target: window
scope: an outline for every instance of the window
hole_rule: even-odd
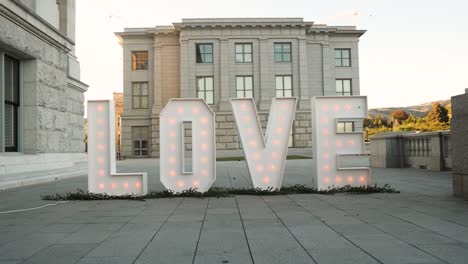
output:
[[[148,52],[146,51],[132,51],[131,55],[132,59],[132,70],[147,70],[148,68]]]
[[[349,49],[335,49],[335,66],[340,67],[350,67],[351,65],[351,50]]]
[[[276,76],[276,97],[291,97],[292,95],[292,76],[288,75],[284,75],[286,76]]]
[[[199,63],[212,63],[213,61],[213,44],[196,44],[196,62]]]
[[[338,121],[337,124],[337,133],[351,133],[355,132],[355,130],[354,121]]]
[[[339,95],[348,96],[352,95],[351,79],[337,79],[336,82],[336,94]]]
[[[251,63],[252,61],[252,44],[250,43],[237,43],[239,44],[235,44],[235,48],[236,62],[241,63]]]
[[[213,77],[197,77],[197,96],[198,98],[202,98],[206,101],[205,102],[209,104],[213,104],[214,102],[213,80]]]
[[[274,54],[275,62],[291,62],[291,43],[274,43]]]
[[[149,154],[149,146],[148,142],[149,134],[149,127],[145,127],[143,126],[141,127],[132,127],[132,133],[133,151],[133,155],[136,156],[148,156]]]
[[[19,77],[20,65],[18,61],[8,56],[4,56],[4,122],[3,126],[4,132],[4,151],[9,152],[19,152],[18,143],[18,131],[20,99],[20,92]]]
[[[148,97],[149,99],[148,90],[148,83],[146,82],[133,82],[132,85],[132,108],[135,109],[148,109]]]
[[[236,88],[237,98],[253,98],[253,77],[251,76],[237,76],[236,79]]]

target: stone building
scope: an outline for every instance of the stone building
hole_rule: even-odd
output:
[[[159,156],[159,131],[158,114],[171,97],[189,98],[202,97],[216,113],[217,143],[217,152],[219,156],[239,154],[240,144],[230,107],[230,97],[253,97],[257,105],[261,123],[265,128],[272,97],[294,96],[299,98],[298,107],[290,144],[294,149],[311,147],[310,97],[322,95],[359,95],[359,65],[358,46],[359,38],[366,32],[351,26],[328,26],[305,21],[301,18],[243,18],[241,19],[183,19],[181,23],[174,23],[169,26],[158,26],[151,28],[129,28],[117,33],[123,48],[123,63],[124,113],[122,117],[122,155],[129,157]],[[190,130],[186,135],[190,138]]]
[[[1,0],[0,5],[0,168],[0,188],[25,184],[66,175],[67,171],[80,172],[75,165],[86,161],[84,150],[84,105],[84,94],[88,86],[80,81],[80,66],[74,51],[75,45],[75,0]],[[53,172],[49,170],[59,170],[59,174]],[[46,174],[39,171],[50,171]]]
[[[123,93],[114,92],[113,95],[114,106],[115,112],[115,139],[116,149],[115,147],[117,158],[121,157],[120,152],[121,154],[121,130],[122,126],[121,117],[123,114]]]

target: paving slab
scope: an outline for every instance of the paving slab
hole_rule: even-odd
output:
[[[239,196],[223,198],[168,198],[143,201],[73,201],[58,204],[40,199],[41,194],[72,191],[87,188],[86,176],[9,190],[0,192],[0,263],[129,263],[133,264],[154,263],[468,263],[468,201],[452,197],[451,191],[451,175],[447,172],[435,172],[412,169],[373,169],[373,182],[380,185],[389,184],[403,192],[399,194],[337,195],[304,194],[275,196]],[[217,162],[217,186],[238,188],[252,187],[245,162]],[[158,159],[118,161],[119,172],[148,171],[149,190],[164,190],[158,179]],[[310,185],[311,160],[291,160],[286,163],[284,185],[301,184]],[[27,209],[21,212],[5,212],[19,209]]]

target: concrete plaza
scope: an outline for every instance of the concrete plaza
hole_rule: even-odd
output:
[[[373,169],[373,182],[381,185],[388,183],[402,192],[397,194],[350,195],[346,194],[326,195],[240,196],[225,198],[178,198],[141,201],[72,201],[44,207],[40,209],[6,213],[8,211],[37,207],[56,203],[40,200],[40,194],[73,191],[78,188],[86,189],[87,181],[85,176],[22,188],[0,191],[0,264],[13,263],[243,263],[468,263],[468,201],[452,198],[451,173],[409,169]],[[248,187],[250,183],[244,162],[218,162],[216,186]],[[157,178],[158,160],[142,160],[130,160],[118,162],[118,171],[149,171],[149,190],[163,189]],[[284,185],[307,184],[310,180],[311,165],[309,160],[289,160],[286,165]]]

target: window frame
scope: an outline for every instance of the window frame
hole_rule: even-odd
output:
[[[356,133],[355,126],[355,121],[353,120],[337,120],[336,125],[336,133],[339,134],[343,134]],[[347,124],[351,124],[351,131],[348,131],[347,128]],[[340,129],[339,124],[343,124],[343,129],[341,132]]]
[[[236,75],[236,98],[254,98],[254,80],[253,75]],[[251,89],[249,90],[246,89],[246,78],[250,78],[251,82]],[[242,78],[242,88],[244,89],[240,90],[238,88],[238,82],[239,78]],[[251,91],[252,95],[251,97],[246,97],[246,93],[247,91]],[[243,97],[239,97],[237,93],[241,92],[243,93]]]
[[[132,156],[139,157],[145,157],[150,156],[150,143],[149,145],[150,139],[150,127],[148,126],[132,126],[131,128],[131,132],[132,152]],[[145,139],[142,135],[142,131],[143,127],[147,129],[147,136]],[[139,137],[136,137],[135,133],[134,133],[138,128],[139,130]],[[147,141],[146,142],[147,147],[143,149],[143,141]],[[138,148],[135,148],[135,142],[138,142],[139,146]],[[135,151],[139,151],[139,155],[135,155]],[[146,155],[142,155],[145,150],[147,153]]]
[[[149,62],[149,54],[148,50],[132,50],[131,53],[131,70],[134,71],[144,70],[148,70]],[[146,53],[146,63],[142,65],[145,65],[145,67],[141,68],[142,67],[138,67],[138,60],[136,57],[134,61],[134,59],[133,55],[139,53]],[[144,60],[143,61],[144,63]]]
[[[149,82],[131,82],[132,86],[131,91],[132,104],[132,109],[149,109],[149,103],[150,105],[149,98]],[[147,88],[147,94],[145,95],[143,95],[141,91],[142,91],[141,84],[146,84]],[[147,102],[147,107],[143,107],[141,106],[143,101],[142,98],[146,98]],[[135,94],[135,84],[139,84],[139,94]],[[137,97],[139,98],[138,103],[139,101],[139,106],[137,107],[135,106],[135,102],[134,98],[135,98]]]
[[[335,129],[336,134],[361,134],[365,133],[365,131],[363,126],[364,124],[363,119],[357,118],[337,118],[335,121]],[[346,130],[346,124],[348,123],[352,123],[352,131],[350,131]],[[341,131],[340,132],[339,125],[340,123],[344,124],[343,126],[343,130]]]
[[[274,42],[273,48],[274,54],[274,59],[275,63],[278,62],[292,62],[292,43],[290,42]],[[284,49],[284,45],[289,45],[289,52],[285,52]],[[281,52],[277,52],[276,50],[276,46],[278,45],[281,45]],[[284,55],[285,54],[289,54],[289,60],[285,60]],[[281,56],[281,60],[277,60],[277,54],[280,54]]]
[[[287,96],[285,96],[285,91],[289,90],[290,89],[285,89],[285,78],[283,77],[288,77],[290,78],[290,82],[291,90],[290,88],[291,94],[292,95],[288,96],[289,97],[293,97],[294,96],[293,81],[293,75],[275,75],[275,97],[278,97],[278,91],[282,91],[282,95],[283,94],[281,97],[287,97]],[[282,80],[282,89],[278,89],[277,84],[277,78],[281,78]]]
[[[353,94],[352,79],[350,78],[337,78],[339,79],[335,79],[335,89],[336,95],[341,96],[352,96]],[[349,94],[346,94],[349,92],[345,92],[344,87],[344,81],[349,81],[349,88],[350,86]],[[338,91],[337,83],[340,82],[341,82],[341,91]]]
[[[235,55],[235,62],[238,63],[253,63],[253,43],[251,42],[238,42],[240,43],[235,43],[234,51]],[[250,46],[250,53],[246,52],[245,51],[245,46]],[[242,52],[237,52],[237,46],[241,46],[242,48]],[[242,61],[238,61],[237,59],[237,55],[242,55]],[[246,55],[250,55],[250,61],[246,61]]]
[[[351,50],[351,48],[335,48],[334,51],[334,55],[335,67],[341,67],[345,68],[352,67]],[[348,58],[343,58],[343,51],[348,51]],[[340,57],[338,57],[337,58],[336,53],[338,50],[340,53]],[[345,66],[343,62],[347,60],[348,62],[348,66]],[[337,64],[337,60],[338,61],[340,62],[338,66]]]
[[[214,77],[212,76],[197,76],[196,79],[196,94],[197,98],[201,98],[204,99],[205,102],[210,105],[214,105],[215,98],[214,87]],[[212,83],[211,84],[212,90],[207,90],[206,87],[206,81],[209,77],[210,78]],[[207,101],[207,91],[210,92],[211,92],[212,97],[211,99],[212,101],[211,102]],[[203,89],[200,89],[199,84],[199,80],[202,79],[203,79]],[[199,94],[201,92],[203,93],[203,97],[200,97]]]
[[[21,147],[22,121],[22,82],[22,65],[21,60],[0,51],[0,72],[1,70],[0,77],[0,97],[2,105],[0,111],[1,116],[0,119],[0,133],[1,137],[0,142],[0,152],[21,152],[22,145]],[[12,106],[12,112],[13,118],[11,121],[13,125],[12,132],[13,141],[11,146],[6,146],[6,128],[5,124],[6,118],[6,105]],[[7,59],[14,63],[11,69],[11,85],[13,86],[12,95],[11,94],[12,100],[7,100],[6,97],[6,64]]]
[[[214,47],[213,43],[195,43],[195,59],[197,64],[212,64],[214,60]],[[211,46],[211,53],[204,52],[204,48],[203,51],[200,48],[200,58],[198,53],[199,51],[199,47],[201,47],[202,46]],[[211,61],[203,61],[204,55],[211,55]]]

